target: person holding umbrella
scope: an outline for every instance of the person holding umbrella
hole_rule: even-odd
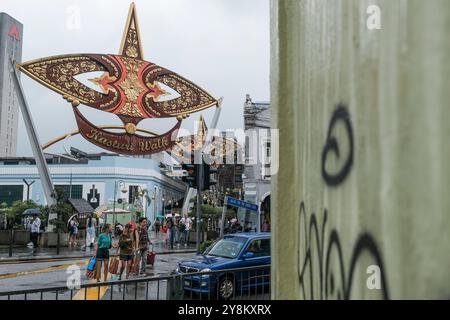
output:
[[[33,244],[33,249],[39,248],[38,247],[38,237],[39,237],[41,221],[37,213],[34,213],[33,215],[33,219],[31,225],[31,233],[30,237]]]

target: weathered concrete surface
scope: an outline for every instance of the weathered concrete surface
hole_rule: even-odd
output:
[[[369,299],[386,297],[396,299],[415,298],[450,299],[450,1],[446,0],[370,0],[275,0],[271,2],[272,26],[272,81],[273,127],[280,128],[280,168],[272,186],[273,242],[273,286],[272,297],[276,299],[337,298]],[[381,30],[368,31],[366,10],[372,3],[381,7]],[[369,289],[366,281],[372,282],[370,265],[380,265],[381,289]],[[344,108],[335,123],[331,122],[333,114],[340,104]],[[332,150],[336,144],[339,148],[339,156]],[[328,218],[324,224],[325,210]],[[330,126],[330,138],[326,144]]]

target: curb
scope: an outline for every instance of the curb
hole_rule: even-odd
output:
[[[23,263],[32,263],[57,261],[78,260],[83,259],[87,259],[92,257],[91,255],[85,256],[87,255],[78,255],[76,256],[44,256],[38,257],[8,258],[0,258],[0,265],[4,264]],[[195,249],[191,250],[184,250],[156,252],[157,255],[176,254],[196,253]]]

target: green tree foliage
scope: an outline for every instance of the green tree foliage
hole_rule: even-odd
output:
[[[210,240],[206,240],[200,244],[200,252],[203,253],[204,253],[207,248],[212,245],[214,241]]]
[[[201,219],[203,219],[203,222],[206,222],[209,217],[214,220],[218,222],[221,217],[222,213],[222,208],[215,207],[207,204],[205,205],[206,204],[202,205],[201,206]],[[228,220],[232,219],[232,218],[236,217],[236,210],[233,208],[228,208],[225,214],[225,219]],[[196,217],[196,208],[195,205],[189,213],[189,215],[192,219],[192,217]],[[206,231],[207,227],[206,223],[201,223],[201,229],[202,231]],[[193,230],[195,230],[196,226],[196,224],[194,221]]]
[[[48,218],[50,212],[57,214],[57,218],[50,220],[50,223],[55,226],[53,232],[57,232],[58,230],[64,232],[68,232],[67,223],[68,220],[73,213],[73,207],[68,203],[63,191],[59,189],[55,189],[51,197],[56,200],[56,204],[51,206],[46,206],[44,209],[45,216]]]

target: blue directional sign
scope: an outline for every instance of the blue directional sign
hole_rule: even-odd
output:
[[[248,202],[244,201],[234,198],[230,197],[226,197],[225,202],[225,204],[232,206],[238,207],[246,209],[253,211],[258,211],[258,205]]]

